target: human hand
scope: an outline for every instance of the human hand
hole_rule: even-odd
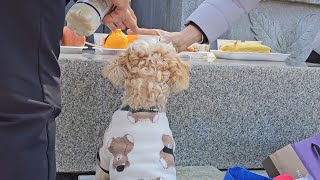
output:
[[[110,0],[112,4],[120,9],[125,10],[123,9],[127,9],[130,5],[131,0]]]
[[[134,12],[130,6],[130,0],[111,0],[115,7],[116,6],[114,10],[109,14],[105,16],[103,20],[103,24],[107,25],[110,29],[112,31],[113,31],[119,28],[123,30],[127,27],[128,28],[133,30],[131,31],[136,31],[138,28],[137,23],[137,19]]]
[[[190,25],[180,32],[169,32],[158,29],[149,29],[139,28],[133,32],[130,28],[127,32],[129,34],[153,35],[157,35],[160,36],[160,42],[167,43],[172,43],[178,52],[184,51],[190,46],[194,43],[200,41],[202,38],[202,33],[195,27],[191,25]]]

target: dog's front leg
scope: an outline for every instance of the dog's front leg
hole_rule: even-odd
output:
[[[107,174],[98,166],[96,170],[95,180],[110,180],[109,174]]]
[[[102,147],[99,152],[98,155],[98,163],[96,171],[95,180],[110,180],[109,171],[110,155],[109,157],[107,153],[105,153],[105,149],[106,148]]]

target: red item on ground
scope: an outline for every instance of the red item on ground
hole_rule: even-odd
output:
[[[294,180],[294,178],[292,176],[285,174],[278,176],[273,179],[275,180]]]

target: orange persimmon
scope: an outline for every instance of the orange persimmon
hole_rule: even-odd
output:
[[[120,49],[124,49],[127,48],[128,44],[128,39],[127,35],[124,34],[121,29],[117,29],[110,34],[105,41],[104,46],[106,48]]]

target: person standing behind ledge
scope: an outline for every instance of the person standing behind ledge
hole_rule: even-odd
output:
[[[1,25],[0,32],[0,37],[2,45],[0,49],[0,158],[0,180],[56,180],[55,144],[56,127],[55,118],[59,115],[61,107],[60,96],[60,70],[57,60],[59,56],[60,44],[65,16],[65,6],[66,0],[10,0],[3,1],[0,7],[0,21]],[[118,19],[116,23],[112,18],[109,22],[119,26],[128,24],[132,28],[136,27],[136,22],[133,18],[127,19],[133,13],[125,9],[119,9],[126,12],[126,17],[116,13],[113,17]],[[114,0],[121,7],[129,7],[130,0]]]
[[[180,52],[186,50],[189,46],[196,42],[203,43],[211,43],[218,39],[222,35],[230,28],[233,23],[240,19],[241,15],[252,10],[261,0],[206,0],[186,19],[186,28],[179,32],[168,32],[157,29],[147,29],[139,28],[135,33],[149,35],[161,35],[161,41],[167,43],[172,42],[176,48]],[[313,51],[307,61],[314,62],[320,62],[320,32],[319,32],[313,44]],[[131,30],[128,30],[129,35],[134,33]]]

